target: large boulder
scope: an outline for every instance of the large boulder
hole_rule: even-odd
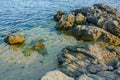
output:
[[[77,38],[79,38],[83,40],[90,41],[94,41],[98,39],[101,35],[102,33],[102,29],[99,28],[94,26],[81,25],[77,25],[77,26],[72,29],[74,30],[72,30],[75,36],[77,36]]]
[[[26,41],[25,40],[24,36],[18,35],[9,35],[6,39],[5,37],[5,42],[9,43],[11,45],[15,45],[22,44]]]
[[[55,71],[51,71],[47,73],[45,73],[47,74],[40,79],[42,80],[74,80],[74,78],[70,77],[58,70],[53,70]]]

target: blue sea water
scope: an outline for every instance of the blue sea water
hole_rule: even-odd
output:
[[[72,10],[78,8],[87,7],[91,6],[96,3],[104,3],[110,6],[112,6],[116,8],[120,11],[120,0],[0,0],[0,80],[37,80],[42,76],[48,71],[55,69],[57,65],[55,64],[57,59],[57,56],[65,46],[71,45],[72,46],[77,44],[78,42],[73,37],[66,35],[58,33],[54,28],[55,24],[57,24],[53,21],[53,17],[55,13],[59,10],[62,10],[68,13]],[[48,51],[48,55],[46,56],[38,55],[37,52],[33,52],[35,53],[29,57],[24,57],[22,54],[23,48],[27,48],[29,52],[30,50],[28,47],[28,45],[34,40],[41,40],[43,41],[47,51]],[[8,34],[10,34],[13,33],[24,35],[26,38],[26,46],[21,48],[18,50],[13,51],[10,46],[5,44],[3,40]]]

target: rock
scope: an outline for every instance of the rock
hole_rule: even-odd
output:
[[[61,30],[67,30],[73,27],[75,19],[74,15],[72,14],[71,14],[67,16],[62,16],[62,17],[58,23],[57,22],[56,29]]]
[[[40,50],[44,45],[45,44],[39,43],[37,44],[33,47],[35,50]]]
[[[80,14],[77,14],[75,22],[77,23],[75,24],[81,24],[85,22],[85,18],[82,14],[78,13]]]
[[[56,15],[55,13],[54,20],[58,22],[61,18],[64,14],[65,15],[66,14],[62,11],[58,11]]]
[[[45,73],[47,74],[40,79],[42,80],[73,80],[75,79],[66,75],[60,71],[58,70],[53,70],[55,71],[51,71],[47,73]]]
[[[89,77],[85,74],[81,75],[77,80],[96,80]]]
[[[118,36],[120,39],[120,29],[119,22],[116,20],[110,21],[112,20],[109,20],[105,22],[103,26],[104,29],[109,32],[116,36]]]
[[[25,40],[24,36],[18,35],[9,35],[6,39],[5,37],[5,42],[9,43],[11,45],[15,45],[22,44],[26,41]]]
[[[101,71],[106,71],[108,69],[107,65],[103,64],[90,64],[88,67],[88,71],[89,69],[90,73],[94,74]]]
[[[116,50],[111,51],[106,48],[107,45],[104,45],[104,43],[98,42],[96,43],[91,43],[79,46],[72,46],[74,47],[70,46],[65,48],[62,53],[59,57],[58,60],[60,64],[61,65],[59,65],[62,71],[68,75],[73,77],[77,77],[83,74],[90,73],[95,74],[102,71],[113,71],[115,69],[113,65],[111,69],[110,66],[112,65],[107,66],[109,65],[105,65],[108,63],[118,58],[117,57],[119,54],[116,53],[116,51]],[[118,46],[119,50],[117,52],[120,51],[120,46],[119,48]]]
[[[99,28],[93,26],[79,25],[77,26],[73,29],[74,36],[75,35],[77,35],[77,39],[79,36],[80,39],[88,41],[94,41],[98,39],[101,35],[102,34],[102,30]]]
[[[87,17],[86,21],[89,23],[95,24],[96,25],[99,19],[99,18],[92,16],[88,16],[90,17]]]

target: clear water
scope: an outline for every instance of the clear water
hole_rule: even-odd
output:
[[[57,56],[65,46],[77,45],[79,42],[75,40],[72,36],[65,35],[58,32],[54,29],[55,24],[56,24],[52,19],[57,10],[63,10],[67,12],[77,8],[87,7],[91,6],[96,3],[105,3],[116,8],[120,11],[120,0],[0,0],[0,80],[37,80],[46,73],[46,72],[54,69],[57,68]],[[10,33],[20,34],[25,36],[26,40],[25,45],[18,47],[14,46],[10,46],[4,43],[3,39],[9,34],[12,34]],[[47,51],[47,55],[42,56],[44,55],[39,54],[39,52],[31,50],[32,42],[33,41],[37,42],[42,41]],[[25,52],[31,53],[31,56],[26,57],[23,55],[23,51],[27,51]]]

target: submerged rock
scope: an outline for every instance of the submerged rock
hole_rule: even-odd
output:
[[[33,47],[35,50],[40,50],[44,45],[45,44],[39,43],[37,44]]]
[[[70,77],[58,70],[53,70],[55,71],[51,71],[47,73],[45,73],[47,74],[40,79],[41,80],[74,80],[74,78]]]
[[[5,37],[5,42],[9,43],[11,45],[17,45],[22,44],[26,41],[25,40],[24,36],[18,35],[9,35],[6,39]]]

